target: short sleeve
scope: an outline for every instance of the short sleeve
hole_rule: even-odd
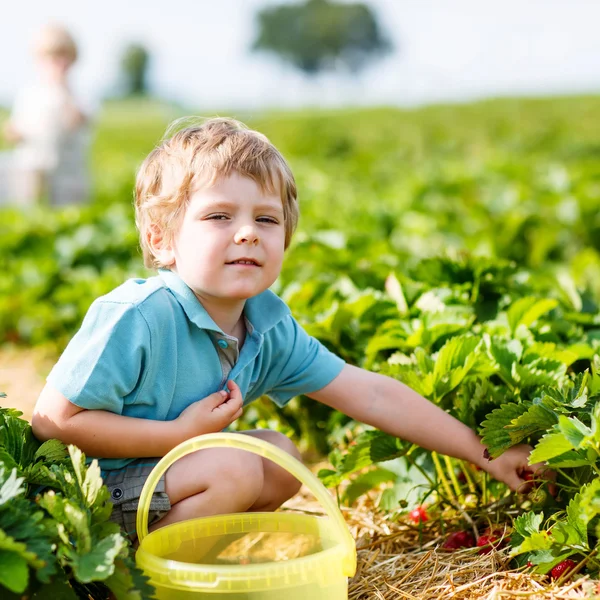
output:
[[[301,394],[307,394],[321,389],[338,376],[346,362],[330,351],[315,338],[307,334],[294,318],[290,316],[284,322],[284,329],[280,334],[282,339],[278,340],[281,346],[287,350],[281,353],[280,370],[273,385],[266,393],[278,406],[283,406],[292,398]]]
[[[144,366],[148,364],[150,351],[150,332],[145,319],[136,306],[132,304],[98,300],[93,303],[85,317],[80,329],[72,339],[46,380],[75,405],[87,409],[99,409],[121,414],[125,403],[130,402],[143,383]]]

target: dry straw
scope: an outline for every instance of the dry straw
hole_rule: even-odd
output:
[[[552,582],[546,576],[533,575],[528,571],[510,569],[508,550],[496,551],[483,555],[478,554],[477,549],[468,549],[450,552],[440,548],[446,534],[442,534],[439,522],[430,521],[418,527],[401,520],[396,522],[386,513],[376,510],[370,497],[362,497],[353,508],[342,507],[343,514],[357,543],[358,559],[357,571],[349,586],[349,600],[420,600],[455,599],[500,600],[517,599],[540,600],[565,600],[600,597],[594,594],[597,582],[581,577],[563,584]],[[309,493],[303,493],[284,505],[284,509],[322,515],[319,505],[312,500]]]

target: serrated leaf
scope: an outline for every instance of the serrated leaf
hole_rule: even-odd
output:
[[[496,337],[492,338],[486,335],[484,339],[486,342],[488,353],[503,380],[507,382],[509,385],[515,383],[515,369],[521,359],[523,352],[523,346],[519,340],[513,340],[507,341]]]
[[[404,455],[410,446],[410,444],[408,444],[396,437],[382,432],[377,432],[379,435],[372,436],[370,448],[370,457],[373,463],[385,462]]]
[[[527,411],[530,405],[525,403],[520,404],[512,403],[508,403],[494,410],[488,414],[482,424],[482,440],[492,458],[496,458],[513,445],[510,433],[505,427],[511,423]]]
[[[67,448],[65,444],[56,439],[51,439],[41,444],[41,445],[34,454],[34,459],[38,460],[43,458],[46,461],[51,463],[55,462],[59,462],[67,458],[68,454]]]
[[[554,426],[558,421],[558,417],[553,411],[542,404],[538,403],[529,407],[525,413],[514,419],[507,425],[503,428],[507,431],[513,445],[518,443],[535,432],[544,431]]]
[[[526,552],[543,551],[551,551],[552,545],[552,538],[544,531],[540,531],[536,532],[532,532],[528,535],[524,537],[522,543],[510,552],[514,555],[521,554]]]
[[[573,540],[569,539],[565,542],[569,545],[582,544],[588,545],[587,529],[587,525],[589,521],[587,517],[587,511],[582,508],[582,497],[581,493],[577,493],[570,501],[566,509],[568,525],[574,530],[577,539]]]
[[[464,336],[456,336],[448,340],[440,350],[437,355],[433,372],[435,380],[439,380],[442,376],[451,371],[458,368],[464,368],[466,372],[475,364],[477,357],[474,351],[480,342],[479,338],[469,335]]]
[[[541,513],[528,512],[521,515],[514,520],[514,529],[524,538],[529,537],[535,533],[539,532],[543,519],[543,514]]]
[[[114,594],[117,600],[143,600],[147,598],[153,598],[155,590],[149,583],[149,578],[137,567],[132,559],[128,557],[120,558],[115,561],[115,570],[113,574],[107,578],[104,582]]]
[[[88,552],[82,555],[75,555],[72,562],[72,568],[77,578],[80,582],[87,583],[94,581],[103,581],[114,573],[114,563],[115,559],[126,545],[126,541],[121,534],[113,534],[101,540]]]
[[[395,437],[377,430],[370,430],[362,433],[355,439],[355,445],[350,446],[347,453],[343,455],[334,473],[328,472],[323,473],[322,480],[327,487],[333,487],[339,485],[352,473],[377,463],[394,459],[405,454],[410,445]]]
[[[570,392],[570,406],[574,408],[580,408],[584,407],[588,399],[588,384],[590,380],[590,375],[588,371],[583,372],[585,373],[579,373],[576,378],[573,384],[573,387]]]
[[[558,429],[569,442],[574,449],[578,449],[587,438],[592,436],[592,431],[585,425],[575,417],[566,417],[562,414],[559,418]]]
[[[583,523],[587,524],[598,514],[600,514],[600,478],[596,477],[592,482],[582,487],[579,494],[580,498],[578,506],[579,516]]]
[[[85,456],[81,450],[75,446],[71,445],[67,448],[73,464],[76,477],[83,496],[90,506],[94,503],[99,492],[103,485],[103,481],[101,477],[101,471],[97,460],[94,459],[87,467],[85,461]]]
[[[548,460],[547,465],[552,468],[572,468],[582,466],[590,466],[590,461],[587,457],[587,452],[580,450],[571,450]]]
[[[573,446],[564,435],[564,434],[558,431],[552,431],[542,437],[531,453],[529,459],[529,464],[535,464],[539,462],[544,462],[548,460],[561,455],[568,451],[573,450]]]

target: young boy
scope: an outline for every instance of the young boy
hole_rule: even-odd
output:
[[[160,269],[157,277],[130,280],[93,303],[81,327],[50,374],[33,414],[33,430],[40,439],[56,438],[79,446],[89,457],[101,457],[100,463],[115,506],[114,517],[133,536],[138,499],[145,479],[158,460],[179,443],[193,436],[223,430],[242,414],[242,406],[267,393],[280,407],[301,393],[361,421],[432,450],[470,461],[516,490],[524,483],[523,474],[536,468],[528,466],[529,446],[516,446],[491,462],[484,457],[485,448],[473,431],[395,379],[348,365],[303,331],[282,301],[268,289],[276,281],[298,217],[295,180],[284,158],[264,136],[231,119],[214,119],[176,133],[148,155],[137,176],[135,211],[146,266]],[[231,449],[211,449],[186,456],[169,468],[153,499],[151,529],[188,518],[232,512],[274,510],[298,491],[299,482],[275,464],[249,453]],[[298,453],[290,440],[277,432],[262,430],[242,433],[270,441],[298,458]]]

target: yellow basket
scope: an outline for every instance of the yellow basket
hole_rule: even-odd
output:
[[[220,598],[231,600],[341,600],[348,597],[348,578],[354,575],[356,568],[355,543],[335,502],[320,481],[300,462],[274,445],[251,436],[228,433],[218,433],[199,436],[186,441],[169,452],[153,469],[143,488],[137,515],[137,530],[140,543],[135,561],[150,579],[159,600],[216,600]],[[278,512],[228,514],[193,519],[172,524],[148,533],[148,519],[151,497],[160,478],[177,459],[198,450],[217,447],[241,449],[265,457],[285,469],[310,489],[325,509],[328,517]]]

